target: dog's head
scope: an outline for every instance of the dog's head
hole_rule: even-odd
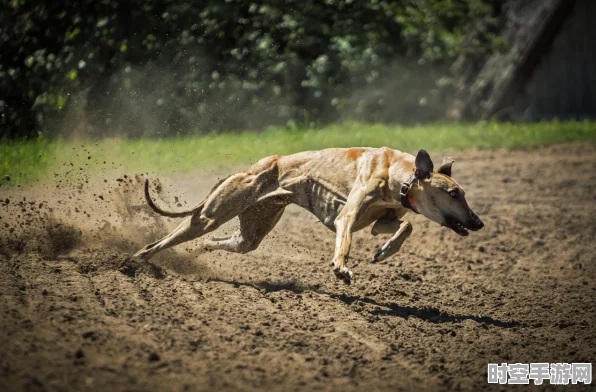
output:
[[[451,229],[461,236],[468,236],[468,230],[476,231],[483,228],[484,224],[468,205],[465,196],[464,190],[456,181],[451,178],[451,171],[454,160],[448,157],[444,158],[443,162],[437,172],[433,172],[434,165],[428,153],[424,150],[420,150],[416,157],[415,164],[418,177],[413,183],[408,196],[409,202],[419,213],[436,222]]]

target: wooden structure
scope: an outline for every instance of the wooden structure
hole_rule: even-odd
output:
[[[596,0],[507,0],[502,9],[505,22],[499,34],[507,41],[507,51],[482,54],[464,52],[451,67],[456,79],[456,94],[452,104],[448,109],[448,117],[459,120],[471,120],[495,118],[508,120],[523,119],[534,120],[558,118],[596,118],[596,113],[596,11]],[[471,32],[469,39],[473,39],[477,33]]]

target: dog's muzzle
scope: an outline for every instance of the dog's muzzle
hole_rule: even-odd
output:
[[[469,235],[468,230],[477,231],[483,228],[484,224],[480,218],[472,212],[470,214],[470,218],[463,222],[457,218],[452,216],[446,219],[445,225],[454,231],[459,235],[464,236]]]

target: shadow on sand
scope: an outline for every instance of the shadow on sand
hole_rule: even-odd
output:
[[[212,281],[231,284],[236,287],[245,286],[249,286],[266,292],[275,292],[285,290],[291,291],[295,293],[301,293],[309,291],[329,296],[346,304],[350,305],[357,301],[373,305],[381,309],[363,309],[362,312],[367,312],[373,315],[393,317],[400,317],[406,320],[411,317],[416,317],[430,323],[440,323],[461,322],[465,320],[472,320],[482,325],[488,326],[489,325],[506,328],[524,327],[522,323],[515,321],[504,321],[493,318],[489,316],[484,316],[460,314],[450,314],[437,308],[431,307],[416,307],[400,305],[392,302],[382,302],[365,296],[351,295],[332,293],[321,290],[319,285],[307,285],[295,280],[281,281],[239,282],[238,281],[212,278],[207,281]]]
[[[520,323],[515,321],[502,321],[488,316],[484,316],[457,314],[451,314],[433,307],[420,307],[404,306],[389,302],[379,302],[371,298],[360,296],[355,296],[339,295],[331,293],[326,294],[343,302],[349,305],[357,301],[375,305],[382,308],[368,311],[372,315],[399,317],[406,319],[410,317],[416,317],[428,322],[433,323],[460,322],[466,320],[472,320],[484,325],[491,325],[503,328],[511,328],[524,326]]]

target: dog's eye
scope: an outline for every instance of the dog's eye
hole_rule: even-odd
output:
[[[449,192],[450,196],[454,198],[457,198],[459,194],[458,190],[453,190]]]

